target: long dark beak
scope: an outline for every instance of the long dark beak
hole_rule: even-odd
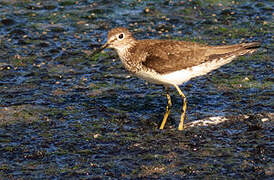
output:
[[[92,52],[91,57],[100,52],[106,48],[107,48],[109,44],[107,43],[104,44],[104,45],[97,49]]]

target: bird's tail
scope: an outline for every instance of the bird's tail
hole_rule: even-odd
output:
[[[250,43],[244,43],[232,45],[216,46],[211,47],[208,52],[209,58],[210,59],[223,58],[233,56],[239,56],[247,54],[250,54],[254,52],[260,47],[260,43],[258,42],[252,42]]]
[[[244,51],[246,51],[246,53],[253,53],[254,52],[260,47],[261,43],[257,42],[254,42],[250,43],[246,43],[238,44],[242,46],[241,50],[242,49]]]

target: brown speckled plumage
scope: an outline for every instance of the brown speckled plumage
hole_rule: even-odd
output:
[[[107,43],[100,48],[95,53],[107,47],[115,49],[126,69],[137,76],[150,82],[166,86],[168,103],[164,117],[160,127],[160,130],[164,128],[167,119],[169,115],[172,104],[170,96],[168,92],[169,87],[171,86],[175,87],[183,101],[182,112],[180,122],[178,128],[179,130],[183,130],[187,104],[185,96],[178,86],[185,82],[186,82],[192,78],[206,74],[230,62],[238,56],[254,52],[260,44],[256,42],[250,43],[245,43],[233,45],[211,46],[192,42],[169,40],[136,40],[129,31],[127,28],[116,28],[109,31]]]
[[[129,31],[125,28],[116,28],[111,30],[108,34],[108,39],[110,44],[118,38],[113,39],[112,37],[116,37],[116,35],[122,32],[125,34],[125,38],[123,42],[118,40],[119,46],[129,46],[122,51],[115,45],[113,46],[117,51],[122,61],[127,69],[133,73],[137,71],[142,67],[145,68],[152,69],[160,74],[164,74],[180,70],[199,65],[206,62],[214,60],[223,58],[227,58],[231,56],[236,56],[242,55],[253,52],[259,45],[257,42],[253,43],[245,43],[233,45],[214,46],[210,46],[193,42],[180,41],[170,40],[136,40]]]

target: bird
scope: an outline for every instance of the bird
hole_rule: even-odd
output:
[[[260,42],[241,43],[230,45],[220,45],[214,46],[193,42],[165,39],[167,40],[149,39],[145,39],[139,40],[135,39],[132,33],[126,27],[118,27],[108,31],[107,42],[99,48],[94,50],[91,56],[93,56],[106,48],[110,48],[115,50],[124,66],[130,73],[151,83],[161,85],[165,87],[167,102],[166,110],[159,129],[164,129],[166,122],[171,110],[172,104],[171,98],[169,92],[170,88],[173,87],[177,90],[182,100],[182,104],[180,121],[178,127],[180,131],[184,129],[184,120],[186,116],[187,102],[186,96],[184,95],[179,86],[193,78],[205,75],[210,72],[219,68],[224,65],[229,63],[239,56],[255,52],[260,46]]]

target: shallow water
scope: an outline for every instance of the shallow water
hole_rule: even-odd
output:
[[[254,179],[261,178],[270,179],[273,175],[273,159],[271,155],[273,146],[273,4],[269,1],[230,1],[224,0],[152,1],[106,1],[102,2],[61,0],[57,1],[9,1],[5,0],[0,3],[0,179],[24,178],[47,178],[51,179],[70,178],[151,178],[192,178],[235,178]],[[214,45],[258,41],[262,42],[262,47],[253,55],[240,57],[235,61],[205,76],[193,79],[181,87],[188,99],[186,128],[182,133],[176,130],[180,114],[181,101],[174,89],[172,93],[173,107],[165,129],[161,132],[158,128],[165,110],[166,101],[162,87],[147,83],[130,75],[123,67],[116,53],[112,50],[106,50],[95,57],[90,57],[90,53],[97,47],[105,42],[108,30],[118,26],[128,27],[138,39],[150,38],[157,39],[177,39],[200,42]],[[190,126],[199,119],[204,121],[216,116],[226,117],[226,121],[207,126],[200,125]]]

